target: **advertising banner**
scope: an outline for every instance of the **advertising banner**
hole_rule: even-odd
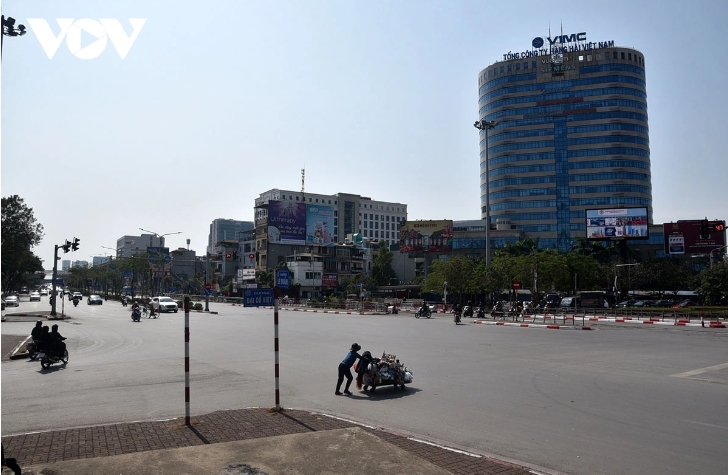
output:
[[[270,200],[268,212],[268,238],[270,243],[279,244],[285,244],[304,245],[306,240],[306,204],[301,202],[282,201]]]
[[[704,254],[726,245],[725,231],[715,231],[713,221],[710,222],[708,238],[704,239],[700,237],[701,233],[701,220],[683,220],[675,222],[663,224],[665,255],[671,255],[694,254]]]
[[[452,252],[453,220],[440,220],[426,221],[407,221],[400,229],[400,252]]]
[[[330,247],[335,246],[333,233],[334,221],[334,207],[329,206],[306,204],[306,244]]]
[[[256,276],[256,274],[255,269],[240,269],[241,272],[242,270],[241,276],[243,280],[254,280]]]
[[[325,287],[336,287],[338,283],[337,276],[338,278],[337,274],[323,274],[322,277],[322,286]]]
[[[586,210],[586,238],[590,240],[622,240],[645,239],[649,239],[648,224],[648,214],[646,206],[637,208],[599,209],[590,209]]]

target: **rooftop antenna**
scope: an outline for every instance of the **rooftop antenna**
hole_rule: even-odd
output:
[[[301,190],[303,201],[305,202],[305,177],[305,166],[304,164],[304,168],[301,169],[301,183],[302,185]]]

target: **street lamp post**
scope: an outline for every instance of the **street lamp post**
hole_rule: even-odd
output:
[[[0,37],[0,60],[2,57],[2,46],[4,42],[4,36],[8,36],[12,37],[25,35],[27,33],[25,25],[20,24],[16,27],[15,25],[16,21],[13,17],[5,17],[3,14],[1,17],[2,27],[2,31]]]
[[[164,237],[166,236],[180,234],[183,232],[176,232],[161,234],[161,235],[155,232],[141,228],[138,228],[142,231],[153,234],[154,235],[159,238],[160,242],[160,246],[158,247],[165,247],[164,244]],[[153,279],[152,281],[152,287],[153,285]],[[152,292],[153,294],[153,290],[152,288]],[[160,282],[161,284],[161,279]]]
[[[719,251],[728,247],[728,245],[725,245],[720,247],[712,249],[709,254],[710,264],[711,269],[713,266],[713,253],[717,251]]]
[[[489,172],[489,163],[488,140],[488,131],[493,129],[496,125],[495,121],[478,120],[474,123],[474,127],[484,132],[485,136],[485,157],[486,193],[486,244],[485,242],[486,250],[486,267],[490,267],[491,259],[490,226],[490,204],[489,183],[490,179]]]

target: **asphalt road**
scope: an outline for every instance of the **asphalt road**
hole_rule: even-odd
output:
[[[484,454],[494,454],[533,464],[553,473],[590,474],[638,473],[642,475],[699,473],[724,475],[728,456],[728,331],[701,328],[599,325],[592,331],[563,331],[465,324],[456,326],[449,317],[438,315],[431,319],[416,319],[409,315],[369,316],[281,311],[279,328],[281,404],[285,407],[324,411]],[[42,430],[127,421],[184,416],[184,313],[164,314],[158,319],[132,323],[128,309],[113,301],[100,306],[65,309],[73,318],[58,324],[70,351],[70,364],[42,371],[38,362],[19,360],[2,362],[2,435]],[[211,303],[218,315],[190,314],[191,410],[193,415],[224,409],[274,406],[273,311]],[[334,397],[337,366],[354,340],[374,355],[393,352],[414,372],[414,381],[405,391],[383,386],[373,396],[354,390],[353,397]],[[3,322],[2,334],[27,334],[34,323]],[[46,302],[22,303],[19,310],[48,309]]]

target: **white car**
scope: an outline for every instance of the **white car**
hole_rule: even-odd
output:
[[[6,296],[4,300],[5,300],[6,307],[19,307],[19,300],[17,296],[13,295],[8,295],[10,296]]]
[[[30,301],[39,301],[41,300],[41,296],[39,292],[35,291],[32,291],[30,295]]]
[[[178,306],[175,300],[169,297],[163,296],[153,297],[151,301],[155,311],[160,313],[165,312],[171,312],[178,313]]]

